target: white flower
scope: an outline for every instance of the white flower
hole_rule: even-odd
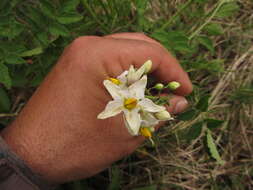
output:
[[[165,110],[165,107],[157,105],[149,99],[145,98],[145,94],[144,94],[147,83],[147,77],[145,74],[141,79],[136,81],[127,88],[122,88],[109,80],[104,80],[104,85],[110,94],[112,96],[113,100],[109,102],[106,106],[105,110],[98,115],[98,119],[105,119],[116,115],[122,112],[124,113],[124,118],[126,126],[131,135],[138,135],[140,127],[143,121],[141,116],[143,112],[149,112],[154,113],[159,112]]]
[[[150,60],[148,60],[138,69],[137,70],[131,65],[128,71],[125,71],[116,78],[109,78],[110,81],[119,86],[123,88],[126,87],[130,86],[130,85],[139,80],[140,80],[141,77],[146,74],[151,70],[152,66],[152,61]]]

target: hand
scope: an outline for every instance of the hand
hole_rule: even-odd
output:
[[[128,134],[127,130],[124,126],[121,115],[104,120],[97,119],[97,115],[102,111],[107,103],[111,98],[102,84],[103,80],[109,77],[115,77],[122,73],[124,70],[128,70],[131,64],[138,68],[147,60],[151,59],[153,63],[152,73],[159,81],[168,82],[174,80],[181,83],[181,87],[174,93],[178,94],[171,101],[171,105],[168,109],[172,112],[178,109],[176,113],[186,107],[187,102],[182,96],[189,94],[192,90],[192,85],[187,75],[178,64],[176,59],[171,56],[159,43],[142,34],[132,33],[123,33],[102,37],[90,36],[84,37],[80,37],[73,41],[64,51],[58,62],[34,94],[20,114],[14,122],[1,133],[3,137],[12,149],[16,153],[36,172],[40,174],[49,181],[55,183],[62,183],[72,180],[91,176],[106,168],[115,161],[133,152],[140,144],[144,140],[142,136],[134,137]]]

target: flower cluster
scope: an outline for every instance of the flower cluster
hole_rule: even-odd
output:
[[[144,94],[147,92],[147,73],[151,70],[152,66],[152,62],[148,60],[138,69],[136,69],[131,65],[128,71],[124,71],[121,75],[116,78],[109,78],[103,81],[104,86],[110,94],[114,100],[108,102],[103,112],[98,115],[98,119],[105,119],[116,115],[122,112],[124,113],[123,118],[126,126],[130,134],[134,136],[138,135],[142,135],[150,139],[151,139],[154,128],[160,121],[164,121],[173,119],[167,111],[163,105],[159,105],[153,102],[149,97]],[[172,83],[172,87],[178,86],[179,87],[178,83],[174,81],[174,82],[167,85],[169,88]],[[155,88],[160,85],[160,89],[164,88],[164,84],[158,83]]]

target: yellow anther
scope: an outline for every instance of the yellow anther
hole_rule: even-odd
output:
[[[140,134],[145,137],[147,138],[151,138],[152,136],[152,135],[150,131],[147,127],[142,127],[140,130]]]
[[[137,106],[137,104],[138,100],[134,98],[128,98],[124,100],[124,107],[129,110],[131,110]]]
[[[121,83],[121,81],[115,78],[109,78],[109,80],[113,83],[117,85],[120,85]]]

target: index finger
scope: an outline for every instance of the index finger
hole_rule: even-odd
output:
[[[136,62],[138,57],[142,60],[141,64],[145,62],[149,58],[153,61],[153,68],[152,72],[156,78],[166,83],[173,81],[177,81],[182,85],[173,93],[180,95],[186,95],[192,92],[192,84],[187,73],[184,71],[176,59],[158,42],[148,37],[143,34],[137,33],[122,33],[120,34],[113,34],[105,37],[123,40],[128,43],[135,43],[132,41],[140,41],[145,42],[146,48],[142,47],[142,51],[138,50],[139,45],[134,45],[133,47],[135,50],[132,55],[136,60]],[[136,63],[136,67],[137,66],[141,63]],[[147,57],[145,61],[142,59]],[[138,55],[133,55],[138,52]],[[130,46],[129,50],[133,48]]]

